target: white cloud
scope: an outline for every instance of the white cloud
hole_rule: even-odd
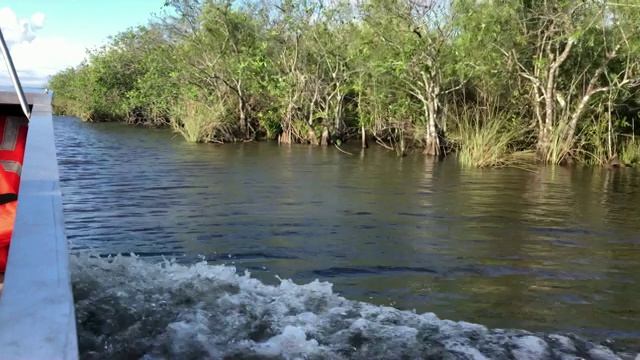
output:
[[[0,23],[5,39],[9,46],[13,44],[25,41],[29,42],[35,38],[35,34],[31,30],[29,22],[24,19],[19,19],[13,11],[9,7],[0,8]]]
[[[11,56],[23,86],[45,86],[48,77],[65,68],[79,64],[86,56],[85,47],[81,45],[72,43],[60,37],[50,36],[39,36],[38,32],[45,26],[45,15],[41,12],[33,14],[29,20],[19,18],[9,7],[0,8],[0,26],[10,51]],[[0,56],[2,63],[0,73],[0,85],[11,85],[3,58]]]
[[[39,12],[32,15],[31,18],[32,25],[37,29],[39,29],[43,27],[44,26],[45,16],[42,12]]]

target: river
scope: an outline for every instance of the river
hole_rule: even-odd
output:
[[[355,359],[436,358],[557,358],[563,352],[594,358],[607,348],[630,353],[640,348],[640,173],[635,168],[618,170],[547,167],[528,169],[461,169],[452,158],[437,162],[414,153],[402,158],[376,145],[364,152],[346,147],[351,156],[330,147],[280,146],[274,143],[190,144],[171,132],[116,124],[87,124],[73,118],[54,117],[67,235],[72,251],[73,281],[82,358],[200,359],[205,358],[351,358]]]

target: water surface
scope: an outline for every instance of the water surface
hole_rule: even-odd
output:
[[[512,328],[545,333],[574,333],[599,342],[609,338],[622,345],[634,347],[640,345],[640,206],[640,174],[635,169],[601,170],[555,168],[463,170],[453,160],[433,161],[416,154],[401,159],[378,146],[349,156],[331,148],[254,143],[218,146],[188,144],[171,132],[111,124],[86,124],[72,118],[54,118],[67,232],[74,254],[90,252],[104,256],[134,252],[150,262],[173,257],[181,264],[195,264],[202,257],[212,264],[233,265],[241,272],[247,269],[265,285],[283,286],[276,276],[304,285],[316,279],[332,283],[334,292],[348,299],[423,313],[432,312],[441,318],[481,324],[490,328]],[[86,274],[75,273],[74,286],[86,292],[75,297],[110,292],[88,279]],[[124,270],[119,276],[133,276]]]

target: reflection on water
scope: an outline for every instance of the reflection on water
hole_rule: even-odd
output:
[[[135,252],[151,258],[163,255],[191,264],[201,255],[213,263],[233,264],[267,283],[277,283],[274,274],[303,284],[314,279],[332,281],[335,290],[348,298],[423,312],[431,310],[443,318],[476,322],[492,327],[520,328],[534,331],[573,332],[597,339],[612,338],[631,343],[640,343],[640,222],[638,171],[634,169],[606,170],[574,169],[546,167],[528,171],[518,169],[464,170],[451,159],[440,162],[413,155],[401,159],[379,147],[370,148],[363,156],[342,154],[334,149],[302,146],[282,147],[272,143],[215,146],[187,144],[169,132],[107,124],[85,124],[70,118],[55,118],[55,124],[68,238],[75,253],[90,250],[103,254]]]

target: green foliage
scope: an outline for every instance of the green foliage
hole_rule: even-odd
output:
[[[177,11],[143,27],[132,28],[115,35],[105,47],[91,51],[85,63],[52,76],[49,87],[55,91],[54,108],[57,113],[77,116],[88,121],[119,121],[172,127],[190,141],[228,142],[261,138],[307,143],[326,127],[337,140],[348,141],[364,127],[365,132],[393,144],[430,148],[438,132],[453,140],[461,162],[471,166],[501,166],[512,162],[515,151],[537,149],[542,162],[555,164],[571,158],[601,164],[610,154],[609,139],[633,131],[619,119],[635,120],[639,114],[610,109],[634,109],[640,107],[637,82],[640,65],[640,10],[632,0],[622,0],[614,6],[599,2],[552,1],[543,3],[515,0],[489,1],[461,0],[426,3],[405,0],[315,1],[276,0],[265,2],[239,2],[231,0],[166,0],[165,5]],[[572,45],[558,68],[551,68],[570,41]]]
[[[165,124],[169,113],[169,105],[181,91],[175,85],[178,74],[171,62],[171,55],[168,44],[163,41],[161,29],[154,27],[127,30],[111,39],[111,43],[99,49],[90,52],[88,61],[74,69],[68,69],[53,76],[48,86],[55,91],[54,108],[56,112],[79,117],[87,121],[104,121],[149,122],[155,125]]]
[[[281,123],[278,117],[274,116],[271,114],[266,114],[260,113],[256,115],[258,115],[259,121],[259,125],[265,130],[267,139],[274,140],[278,134],[282,131]]]

